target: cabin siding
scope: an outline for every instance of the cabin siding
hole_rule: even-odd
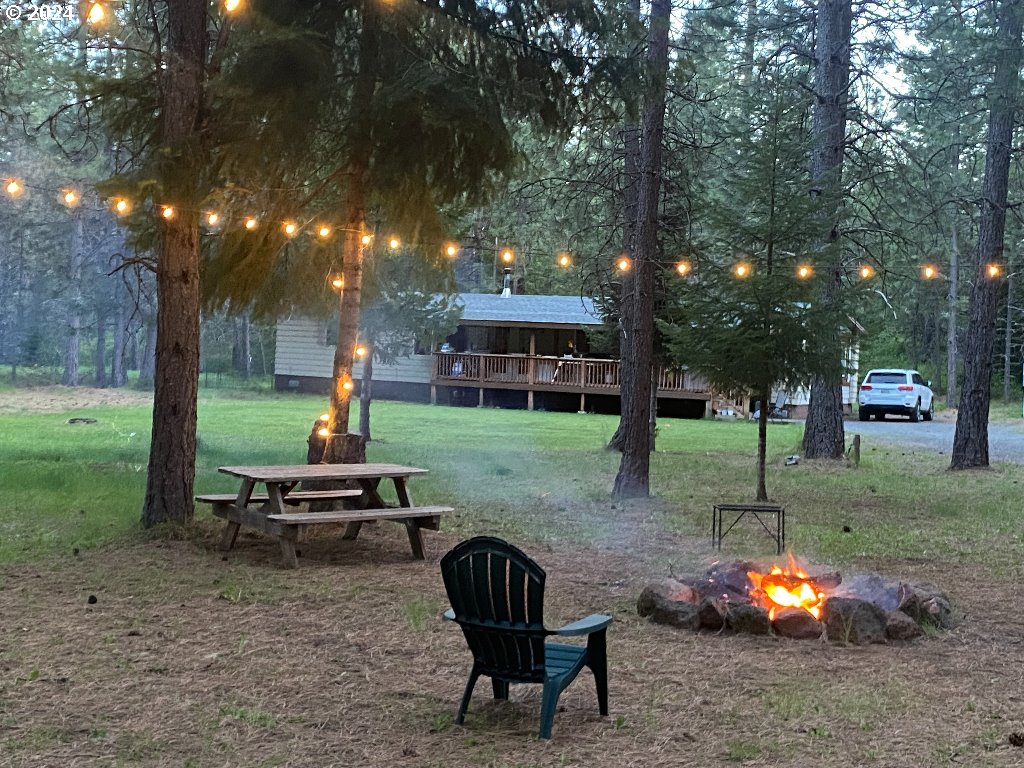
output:
[[[278,321],[274,374],[278,377],[310,377],[331,379],[333,372],[334,345],[326,345],[326,320],[292,317]],[[397,382],[429,384],[431,380],[432,355],[412,355],[398,359],[394,364],[375,363],[373,377],[375,382]],[[356,360],[352,373],[353,378],[362,381],[362,363]]]

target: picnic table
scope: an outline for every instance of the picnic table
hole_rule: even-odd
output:
[[[211,504],[213,514],[227,521],[220,547],[227,550],[234,546],[240,527],[247,526],[264,532],[279,540],[285,567],[294,568],[298,566],[296,547],[311,526],[326,524],[346,524],[344,539],[355,539],[364,522],[387,520],[405,524],[414,558],[425,559],[421,529],[440,530],[440,515],[453,511],[451,507],[414,505],[408,489],[408,478],[428,473],[425,469],[389,464],[307,464],[299,465],[220,467],[218,471],[241,479],[237,494],[208,494],[196,496],[197,501]],[[302,481],[320,484],[326,481],[352,481],[360,487],[320,490],[295,490]],[[312,501],[346,502],[351,508],[322,511],[289,511]],[[399,506],[387,506],[379,491],[380,482],[388,477],[393,481]],[[265,492],[255,492],[259,484],[265,488]]]

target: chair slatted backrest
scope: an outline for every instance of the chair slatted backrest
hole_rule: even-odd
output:
[[[545,665],[544,640],[549,633],[542,622],[545,571],[518,548],[496,537],[480,536],[460,543],[441,560],[442,576],[453,611],[476,661],[485,674],[495,674],[505,679],[532,682],[543,682]]]

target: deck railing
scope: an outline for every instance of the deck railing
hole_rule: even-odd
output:
[[[576,391],[606,391],[610,394],[617,394],[620,386],[620,366],[617,360],[571,358],[565,357],[434,352],[433,381],[453,385],[514,388],[518,385],[527,388]],[[658,376],[658,389],[660,393],[708,393],[709,387],[704,378],[682,367],[662,367]]]

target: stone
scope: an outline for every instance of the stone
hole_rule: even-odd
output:
[[[827,629],[829,639],[833,642],[860,645],[886,642],[887,617],[885,611],[870,602],[856,598],[839,597],[833,596],[826,601],[824,611],[823,620]]]
[[[637,602],[637,611],[640,616],[646,616],[653,622],[697,631],[700,626],[698,607],[694,602],[671,600],[659,589],[659,585],[652,585],[645,588],[641,593]]]
[[[916,621],[907,614],[899,610],[887,611],[886,636],[887,640],[900,641],[908,641],[913,639],[922,635],[923,631]]]
[[[900,584],[901,599],[899,605],[899,610],[911,617],[919,626],[940,627],[944,629],[951,629],[957,626],[958,620],[946,595],[940,592],[934,593],[920,586]]]
[[[795,639],[812,639],[821,637],[823,630],[823,624],[803,608],[785,608],[777,611],[772,622],[772,627],[777,634],[784,637]]]
[[[737,632],[756,635],[766,635],[770,633],[771,625],[767,609],[746,603],[728,603],[726,618],[726,625]]]
[[[720,601],[709,598],[705,598],[698,604],[698,612],[700,628],[713,631],[720,631],[725,625],[725,610]]]

